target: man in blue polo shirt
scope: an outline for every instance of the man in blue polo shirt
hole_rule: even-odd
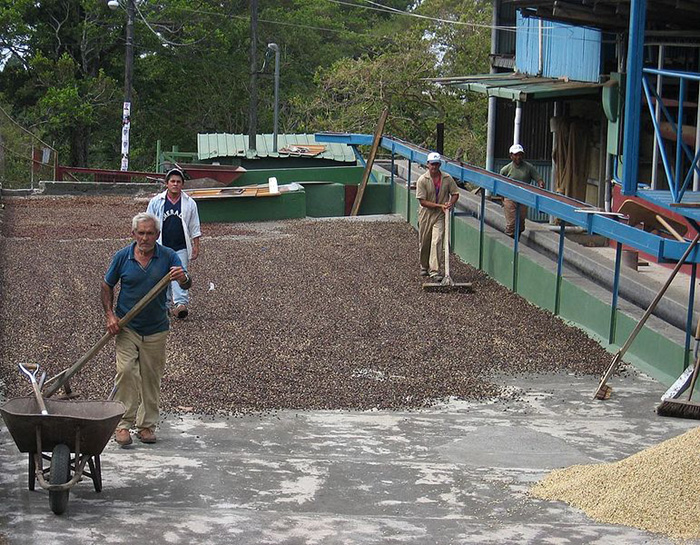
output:
[[[125,404],[126,410],[116,429],[115,440],[122,447],[132,443],[130,429],[136,426],[138,439],[144,443],[156,443],[155,430],[159,417],[160,386],[166,359],[166,344],[169,328],[166,304],[166,292],[162,291],[122,329],[118,321],[170,271],[171,279],[185,289],[191,287],[191,279],[174,251],[157,243],[160,227],[158,219],[150,213],[139,213],[132,219],[132,243],[115,254],[101,286],[101,300],[105,313],[108,332],[116,336],[116,400]],[[115,285],[121,282],[116,308],[113,308]]]

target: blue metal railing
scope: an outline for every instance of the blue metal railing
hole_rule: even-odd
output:
[[[602,235],[655,257],[658,261],[667,262],[677,261],[688,247],[687,243],[664,238],[656,234],[648,232],[620,222],[615,219],[597,211],[594,207],[567,197],[514,181],[476,166],[452,161],[445,159],[442,170],[455,178],[480,186],[495,195],[500,195],[524,204],[539,213],[551,214],[570,225],[575,225],[585,228],[588,232]],[[412,163],[426,164],[429,150],[388,136],[383,136],[380,144],[382,148],[409,160],[409,169]],[[352,145],[372,145],[373,135],[349,133],[316,133],[317,142],[340,142]],[[700,263],[700,248],[694,248],[686,260],[690,263]],[[406,194],[408,208],[411,197],[410,193]]]
[[[691,181],[695,170],[699,173],[698,160],[700,156],[700,150],[694,155],[687,144],[683,143],[683,119],[687,85],[689,81],[700,82],[700,74],[687,72],[657,69],[643,68],[642,84],[657,140],[664,171],[671,195],[674,203],[680,203]],[[652,76],[678,79],[679,86],[678,99],[678,111],[675,117],[671,114],[661,98],[650,84],[648,76]],[[673,169],[664,145],[659,121],[654,111],[654,102],[659,104],[665,118],[672,128],[676,138],[675,162]],[[683,155],[691,162],[686,172],[683,168]]]

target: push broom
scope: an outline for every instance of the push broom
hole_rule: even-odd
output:
[[[661,404],[657,407],[656,411],[659,416],[666,416],[693,419],[700,419],[700,404],[692,401],[692,397],[700,366],[700,322],[699,320],[695,335],[694,366],[689,388],[689,394],[687,400],[673,399],[674,398],[662,399]]]
[[[427,283],[423,283],[422,288],[427,291],[438,292],[450,292],[452,291],[467,292],[471,291],[472,283],[457,283],[453,281],[450,275],[450,210],[444,209],[445,234],[444,235],[444,262],[445,274],[441,282]]]

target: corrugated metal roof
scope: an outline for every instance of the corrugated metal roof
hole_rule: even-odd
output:
[[[634,7],[640,12],[642,7],[646,8],[646,28],[655,31],[682,31],[687,34],[696,32],[700,25],[700,3],[696,0],[649,0],[637,3],[625,0],[508,0],[517,9],[526,10],[524,15],[584,26],[594,27],[615,32],[622,32],[630,28],[630,12]]]
[[[223,133],[212,133],[210,134],[198,134],[197,138],[198,160],[207,160],[222,157],[244,157],[249,159],[275,157],[285,158],[298,156],[298,154],[273,152],[273,134],[256,134],[256,151],[248,149],[248,135]],[[339,162],[356,163],[356,158],[350,145],[337,143],[317,143],[314,134],[278,134],[277,142],[279,150],[307,145],[323,145],[327,149],[313,158],[329,159]]]
[[[524,101],[535,99],[548,99],[559,97],[575,96],[597,94],[602,84],[581,82],[539,77],[533,77],[517,73],[507,73],[505,74],[488,74],[446,78],[436,78],[432,80],[443,85],[447,85],[465,89],[471,91],[506,99]]]

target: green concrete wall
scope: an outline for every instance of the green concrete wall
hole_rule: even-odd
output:
[[[582,329],[595,339],[610,353],[616,353],[637,324],[640,316],[634,317],[625,313],[619,306],[616,316],[613,342],[609,342],[612,301],[599,298],[582,287],[579,282],[563,276],[560,288],[559,317]],[[687,355],[683,344],[669,339],[661,333],[649,327],[648,323],[637,336],[623,359],[666,385],[671,385],[684,369]],[[521,251],[518,257],[517,285],[515,291],[532,303],[551,312],[555,310],[556,284],[556,264],[541,257],[534,258]],[[511,239],[492,237],[485,233],[483,240],[483,253],[482,270],[498,282],[513,290],[513,248]],[[465,262],[478,268],[479,262],[479,235],[478,224],[474,219],[456,216],[453,223],[452,240],[454,252]],[[394,184],[394,203],[393,212],[406,217],[406,187]],[[416,228],[417,207],[414,191],[409,202],[409,221]]]
[[[358,213],[362,215],[387,214],[392,213],[392,207],[391,186],[388,184],[368,183],[365,188],[363,195],[362,202]]]
[[[345,212],[345,185],[336,183],[302,183],[306,196],[306,215],[309,217],[335,217],[344,216]]]
[[[406,190],[406,186],[395,183],[393,185],[393,213],[403,215],[406,219],[408,210],[408,220],[417,230],[417,215],[418,205],[415,196],[415,189],[411,190],[411,194],[407,203]]]
[[[306,217],[306,197],[305,190],[283,193],[278,196],[268,197],[243,197],[197,200],[201,223],[216,222],[231,222],[260,221],[299,218]]]
[[[305,190],[295,192],[283,193],[278,197],[238,197],[211,199],[197,199],[200,216],[202,223],[214,222],[229,222],[260,221],[312,217],[339,217],[345,215],[346,203],[345,183],[301,183]],[[387,184],[372,183],[366,187],[359,213],[363,215],[391,213],[391,187]]]

